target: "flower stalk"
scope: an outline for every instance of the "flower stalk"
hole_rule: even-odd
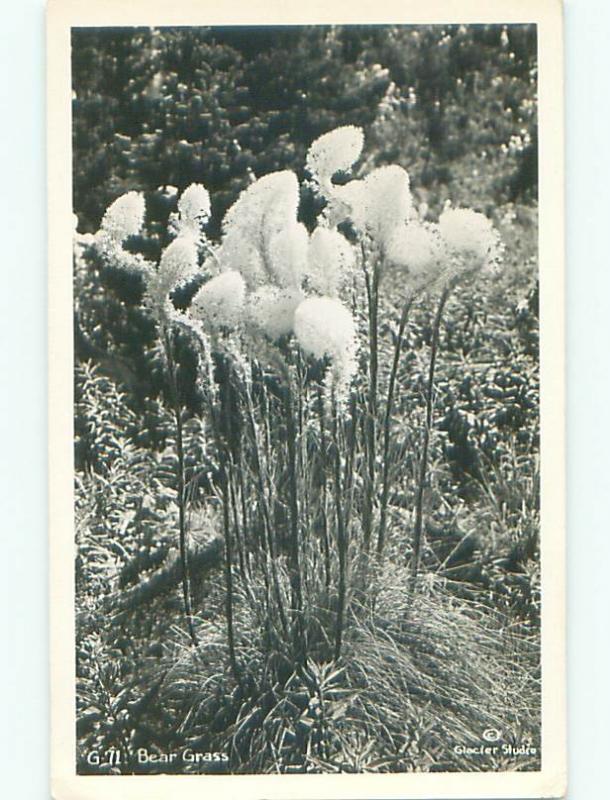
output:
[[[228,464],[225,467],[225,474],[223,478],[222,496],[223,512],[223,522],[225,545],[225,609],[227,624],[227,635],[229,654],[229,660],[234,679],[243,693],[244,689],[236,654],[234,622],[234,593],[232,564],[233,560],[233,539],[231,527],[229,508],[230,502],[230,492],[229,488],[231,480],[230,474],[232,465]]]
[[[381,558],[384,548],[386,535],[390,485],[390,456],[392,417],[397,375],[404,340],[404,336],[409,313],[413,299],[412,293],[404,303],[397,332],[392,365],[389,380],[385,411],[383,423],[383,439],[382,462],[383,466],[380,508],[380,520],[377,545],[377,555]]]
[[[337,401],[333,390],[331,401],[331,408],[332,422],[331,426],[333,467],[333,483],[335,491],[335,508],[337,524],[337,543],[339,566],[339,575],[337,609],[336,629],[334,658],[337,662],[341,655],[346,607],[347,585],[347,566],[348,542],[343,509],[344,496],[342,491],[341,468],[341,461],[338,426]]]
[[[176,428],[177,466],[177,496],[179,515],[179,543],[182,572],[182,579],[183,601],[186,620],[192,644],[196,647],[199,643],[195,628],[193,614],[188,549],[186,515],[185,478],[185,468],[182,413],[179,398],[176,367],[169,333],[166,329],[163,334],[163,339],[168,367],[171,398]]]
[[[423,522],[423,501],[427,478],[428,455],[433,413],[434,380],[439,338],[441,318],[450,292],[450,287],[448,284],[443,290],[438,304],[433,324],[428,377],[426,391],[426,408],[421,455],[416,496],[415,520],[412,544],[412,556],[410,570],[410,581],[413,588],[417,576],[421,557]]]
[[[321,502],[322,532],[325,578],[325,587],[328,596],[331,583],[331,552],[328,526],[327,503],[328,494],[326,468],[326,461],[328,453],[325,422],[324,399],[322,387],[318,387],[317,406],[319,420],[320,436],[320,446],[321,456],[319,465],[322,483],[321,488]]]
[[[290,382],[288,381],[284,394],[284,403],[287,427],[288,472],[289,480],[289,548],[291,563],[291,584],[293,615],[292,623],[293,627],[293,637],[295,656],[298,662],[303,665],[306,661],[306,646],[303,616],[303,606],[299,530],[299,508],[297,462],[297,432],[295,422],[295,412]]]
[[[363,540],[365,557],[369,552],[372,534],[376,484],[377,436],[378,394],[378,316],[380,265],[376,258],[371,275],[364,259],[366,292],[367,292],[369,349],[369,374],[367,404],[367,413],[365,419],[366,462],[366,490],[363,508]],[[365,255],[363,247],[363,260]]]

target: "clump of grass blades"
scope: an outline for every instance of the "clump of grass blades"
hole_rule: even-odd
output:
[[[519,633],[508,618],[479,604],[457,600],[438,582],[430,576],[421,577],[418,591],[411,595],[405,588],[404,569],[388,566],[373,604],[356,608],[346,643],[345,659],[350,685],[357,690],[357,700],[351,713],[366,721],[370,735],[381,740],[380,749],[395,756],[386,760],[383,770],[405,769],[404,751],[416,724],[420,729],[416,738],[428,754],[429,768],[484,770],[501,768],[501,758],[492,756],[454,756],[453,746],[480,744],[484,730],[492,728],[501,732],[501,742],[512,743],[534,736],[539,727],[539,682],[538,643],[532,638]]]
[[[483,732],[491,727],[501,732],[499,745],[535,742],[539,723],[539,670],[537,641],[519,632],[509,618],[480,604],[456,599],[440,580],[422,574],[416,593],[410,593],[405,579],[408,567],[386,564],[375,596],[353,601],[346,624],[344,654],[340,663],[332,662],[332,642],[317,641],[326,609],[310,607],[305,623],[312,646],[306,667],[294,665],[278,634],[273,643],[246,595],[236,594],[236,615],[239,620],[235,644],[246,688],[244,695],[227,667],[227,653],[220,627],[213,622],[204,639],[210,643],[195,650],[187,648],[166,679],[167,699],[179,703],[183,720],[180,731],[185,741],[230,753],[231,772],[381,772],[489,770],[515,769],[500,755],[455,755],[454,746],[481,744]],[[538,769],[536,757],[519,761],[519,769]],[[282,573],[282,582],[288,591],[288,576]]]

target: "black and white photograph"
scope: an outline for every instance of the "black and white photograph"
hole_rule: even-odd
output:
[[[543,530],[549,550],[561,548],[561,528],[545,528],[541,501],[542,427],[541,311],[553,304],[541,267],[540,30],[536,22],[149,25],[141,25],[70,25],[70,135],[71,303],[67,362],[71,471],[69,564],[61,564],[72,592],[72,675],[71,764],[92,785],[106,776],[403,776],[403,792],[411,775],[541,773],[543,766],[543,612],[554,599],[543,591]]]

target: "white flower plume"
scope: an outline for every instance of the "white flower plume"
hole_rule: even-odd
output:
[[[446,248],[438,230],[438,226],[411,220],[409,224],[400,226],[390,237],[386,251],[386,256],[389,263],[406,272],[405,279],[415,288],[420,288],[435,281],[442,269],[446,255]]]
[[[356,364],[355,357],[357,348],[356,329],[354,320],[348,309],[336,299],[327,297],[312,297],[303,301],[296,310],[294,317],[294,330],[299,344],[305,352],[317,359],[328,357],[331,359],[332,374],[337,383],[347,385],[353,374]]]
[[[178,210],[183,220],[201,223],[209,218],[211,209],[210,197],[208,192],[202,184],[193,183],[184,190],[178,202]]]
[[[103,217],[100,230],[116,243],[121,244],[129,237],[138,234],[142,228],[145,216],[145,201],[142,193],[131,191],[116,199],[107,209]]]
[[[332,191],[332,177],[339,172],[348,172],[360,156],[364,143],[364,137],[362,129],[351,125],[337,128],[321,136],[312,143],[307,154],[306,167],[325,193]]]
[[[335,225],[344,220],[349,219],[360,234],[368,234],[379,247],[385,249],[396,228],[405,224],[413,214],[413,204],[408,173],[399,165],[390,165],[376,168],[364,179],[352,181],[342,186],[334,187],[327,215],[330,222]]]
[[[233,328],[239,324],[243,316],[246,288],[243,278],[237,271],[230,270],[211,279],[198,290],[192,301],[189,312],[192,317],[198,320],[208,327],[215,329],[220,327]]]
[[[201,243],[204,238],[203,227],[210,217],[211,208],[209,193],[202,184],[193,183],[184,190],[178,201],[178,212],[171,215],[169,222],[169,231],[179,236],[185,234],[193,236]]]
[[[258,328],[262,329],[269,338],[275,340],[292,332],[294,328],[295,309],[303,302],[304,294],[298,289],[287,289],[267,284],[251,294],[248,298],[250,319]]]
[[[223,241],[216,255],[222,269],[235,269],[240,270],[251,290],[267,282],[290,283],[298,270],[299,248],[303,249],[303,231],[298,227],[296,218],[299,199],[299,185],[295,174],[290,171],[280,171],[264,176],[244,190],[225,215],[223,222]],[[269,251],[273,240],[273,247],[281,249],[285,245],[284,256],[290,251],[290,263],[281,261],[283,254]],[[283,242],[275,237],[286,237]]]
[[[307,230],[301,223],[292,223],[270,236],[267,249],[270,266],[279,285],[286,287],[298,288],[301,284],[302,276],[306,268],[309,237]]]
[[[263,230],[279,229],[284,225],[296,220],[296,216],[299,198],[299,187],[296,175],[290,170],[271,173],[260,178],[244,190],[226,213],[223,222],[223,229],[227,234],[233,230],[239,230],[241,234],[256,241]]]
[[[334,230],[318,226],[310,237],[306,272],[310,287],[321,295],[336,296],[351,273],[355,262],[355,256],[354,249],[341,233]]]
[[[375,169],[358,185],[352,188],[350,183],[346,187],[346,195],[352,209],[351,217],[355,227],[362,231],[366,230],[378,244],[384,246],[398,225],[405,224],[412,212],[412,200],[408,173],[399,165],[390,165]]]
[[[252,240],[242,235],[238,229],[232,229],[224,238],[221,245],[215,252],[213,260],[217,263],[221,271],[236,270],[241,273],[250,288],[261,284],[267,279],[264,261],[258,248]]]
[[[193,237],[184,235],[177,238],[166,247],[162,254],[157,270],[150,275],[147,287],[147,302],[154,310],[164,306],[170,293],[176,288],[191,279],[198,272],[197,244]]]
[[[189,236],[180,236],[168,245],[162,253],[158,271],[164,282],[172,289],[190,280],[198,272],[198,266],[196,242]]]
[[[478,266],[490,264],[499,258],[500,248],[500,241],[498,232],[494,228],[492,222],[485,215],[469,209],[456,209],[448,207],[444,210],[439,219],[439,227],[441,235],[449,248],[459,255],[469,257],[475,261]]]

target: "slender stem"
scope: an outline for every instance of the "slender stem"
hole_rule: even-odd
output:
[[[232,567],[233,556],[232,551],[232,534],[229,513],[229,507],[230,499],[229,494],[230,474],[225,474],[223,481],[223,520],[225,544],[225,582],[226,586],[225,599],[225,605],[227,624],[227,635],[229,651],[229,659],[234,678],[243,693],[243,687],[240,671],[237,660],[235,645],[233,602],[234,593]]]
[[[347,586],[347,553],[348,545],[344,521],[342,505],[343,501],[341,481],[341,461],[338,437],[337,412],[337,405],[335,396],[333,391],[331,402],[332,408],[332,440],[335,496],[335,508],[337,520],[337,531],[339,567],[338,607],[337,614],[334,659],[338,660],[341,654],[345,613]]]
[[[231,512],[235,533],[236,546],[238,553],[238,557],[240,572],[248,593],[250,594],[250,584],[249,586],[250,575],[249,564],[247,558],[247,552],[245,540],[245,527],[242,531],[242,529],[239,517],[237,496],[235,489],[234,480],[231,479],[229,487],[229,496],[231,504]]]
[[[366,491],[363,512],[363,533],[365,554],[369,552],[373,523],[373,514],[375,487],[376,459],[378,358],[378,317],[379,261],[373,264],[373,272],[372,277],[365,265],[365,278],[367,294],[369,326],[369,368],[368,405],[365,426],[367,461]]]
[[[322,477],[322,497],[321,501],[322,515],[322,526],[325,572],[325,587],[328,594],[330,588],[331,574],[331,568],[330,545],[328,528],[327,507],[327,490],[326,467],[327,446],[324,416],[324,400],[322,387],[320,387],[318,393],[318,411],[320,430],[320,444],[322,456],[320,464],[320,469]]]
[[[344,490],[347,501],[344,526],[346,531],[349,532],[354,504],[354,467],[356,451],[359,408],[357,397],[354,393],[350,400],[350,420],[349,435],[347,445],[347,453],[344,474]]]
[[[438,305],[433,325],[428,379],[426,395],[426,413],[424,429],[416,500],[415,523],[413,537],[413,550],[410,574],[412,586],[417,576],[421,554],[423,522],[423,500],[426,478],[430,435],[432,423],[433,403],[434,377],[441,319],[446,302],[451,288],[447,285],[443,291]]]
[[[254,467],[258,485],[258,492],[261,505],[267,546],[266,565],[270,570],[276,601],[284,635],[288,634],[288,623],[283,604],[282,596],[276,564],[276,552],[271,523],[271,519],[265,486],[265,480],[260,452],[259,438],[253,408],[252,397],[246,388],[247,413],[252,433],[253,445]]]
[[[389,479],[390,463],[389,455],[391,439],[391,425],[396,381],[408,315],[414,297],[410,294],[403,307],[396,338],[393,361],[390,375],[383,426],[383,457],[382,490],[380,506],[380,521],[377,546],[377,555],[381,556],[384,548],[387,523],[387,517],[390,483]]]
[[[187,530],[186,519],[185,476],[182,415],[179,399],[176,370],[169,333],[164,331],[163,337],[167,358],[173,409],[176,427],[177,457],[178,461],[177,476],[178,481],[177,492],[179,515],[179,541],[182,570],[182,584],[184,609],[190,636],[194,646],[198,645],[198,638],[195,631],[192,608],[190,574],[188,556]]]
[[[221,451],[223,519],[225,546],[225,606],[230,666],[236,682],[244,695],[244,688],[237,659],[235,643],[233,563],[233,533],[231,525],[230,507],[232,503],[235,463],[241,461],[241,430],[236,425],[232,410],[237,407],[238,389],[234,381],[234,373],[231,362],[227,361],[225,365],[224,386],[226,407],[225,405],[226,440]],[[239,534],[236,526],[236,534],[239,546]],[[247,584],[244,574],[244,582]]]
[[[285,390],[285,410],[287,426],[287,439],[289,486],[290,545],[291,561],[291,585],[292,595],[295,654],[300,664],[306,662],[306,647],[303,614],[302,582],[300,556],[299,527],[299,506],[297,468],[297,454],[296,450],[297,436],[291,387],[289,383]]]

